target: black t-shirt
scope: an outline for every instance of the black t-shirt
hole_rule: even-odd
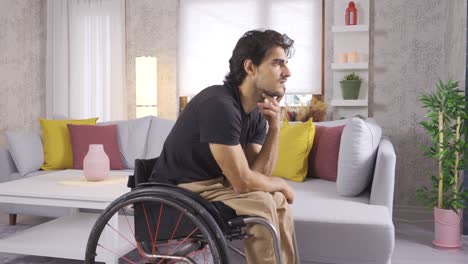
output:
[[[195,96],[184,109],[167,138],[160,156],[154,167],[150,180],[152,181],[175,184],[206,180],[223,176],[223,172],[215,160],[209,148],[209,143],[214,143],[228,145],[240,145],[244,148],[249,143],[263,144],[266,134],[266,121],[257,107],[247,115],[243,110],[239,95],[239,90],[227,84],[208,87]]]

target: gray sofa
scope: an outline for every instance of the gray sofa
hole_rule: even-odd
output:
[[[350,179],[354,182],[332,182],[314,178],[308,178],[302,183],[290,182],[296,193],[295,203],[291,206],[295,223],[297,243],[302,263],[341,263],[352,264],[377,263],[382,264],[390,262],[394,246],[394,226],[392,220],[393,194],[396,156],[391,142],[369,128],[370,133],[377,142],[374,147],[375,151],[365,159],[363,164],[371,171],[369,178],[361,183],[366,185],[363,191],[356,195],[349,195],[347,188],[360,180]],[[147,117],[128,121],[110,122],[104,124],[117,123],[119,132],[119,144],[121,148],[122,159],[126,161],[127,167],[131,165],[133,158],[152,158],[159,155],[166,137],[173,125],[173,121],[152,117]],[[29,214],[55,217],[70,213],[71,209],[4,204],[0,204],[0,210],[8,214]],[[23,177],[32,177],[40,173],[48,173],[44,171],[30,172],[24,175],[19,174],[8,149],[0,149],[0,182],[10,181]],[[325,126],[334,126],[346,124],[345,130],[349,125],[351,120],[342,120],[320,123]],[[350,141],[343,134],[340,147],[340,161],[349,160],[350,155],[345,155],[343,140]],[[340,165],[338,178],[342,173],[352,173]],[[135,145],[143,149],[135,149]],[[133,170],[129,167],[129,174]]]

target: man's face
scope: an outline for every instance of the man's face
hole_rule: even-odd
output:
[[[282,47],[277,46],[272,48],[267,52],[265,57],[259,66],[257,66],[257,70],[255,76],[255,86],[257,94],[261,95],[262,92],[270,96],[276,97],[280,97],[284,95],[286,89],[285,85],[286,79],[292,75],[287,65],[288,61],[288,58],[285,51]]]

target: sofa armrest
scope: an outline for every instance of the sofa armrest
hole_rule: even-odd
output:
[[[9,150],[4,148],[0,148],[0,183],[3,182],[10,181],[10,175],[18,171],[10,154]]]
[[[370,197],[370,204],[378,205],[382,205],[387,207],[391,216],[392,215],[393,205],[394,187],[395,177],[396,155],[393,146],[391,142],[388,138],[382,138],[380,142],[377,154]]]

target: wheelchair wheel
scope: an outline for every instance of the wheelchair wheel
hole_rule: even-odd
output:
[[[85,264],[93,264],[97,262],[116,263],[160,264],[169,263],[228,263],[226,242],[223,234],[217,223],[205,208],[188,196],[178,191],[158,186],[137,189],[120,197],[109,205],[104,212],[100,215],[91,231],[86,250]]]

